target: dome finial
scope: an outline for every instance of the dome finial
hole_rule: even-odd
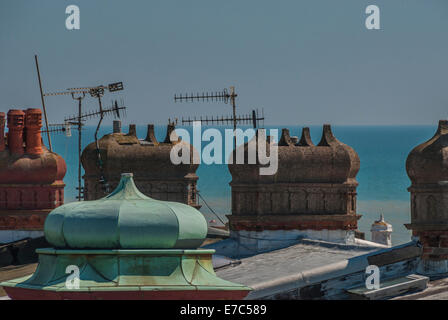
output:
[[[133,173],[121,173],[121,178],[119,183],[115,190],[105,198],[110,199],[135,199],[152,200],[152,198],[148,197],[139,191],[136,186],[133,179]]]
[[[133,173],[123,173],[122,172],[121,177],[133,177]]]

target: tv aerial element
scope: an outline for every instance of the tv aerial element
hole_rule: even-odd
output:
[[[48,131],[46,129],[42,129],[41,132],[42,133],[46,133],[49,131],[51,133],[63,133],[67,136],[65,137],[71,137],[71,126],[72,124],[65,122],[67,123],[57,124],[50,124],[48,125],[49,127]]]
[[[234,120],[233,116],[212,116],[210,117],[206,116],[205,118],[201,116],[196,118],[196,116],[192,118],[191,117],[185,118],[183,117],[181,121],[182,125],[190,125],[194,122],[198,121],[202,124],[218,124],[216,125],[232,124]],[[264,111],[263,109],[260,116],[258,109],[254,109],[250,114],[243,115],[239,115],[235,117],[236,122],[240,124],[252,124],[254,129],[260,126],[260,122],[263,121],[264,126]]]
[[[204,93],[204,91],[201,96],[198,92],[195,96],[193,93],[189,94],[182,95],[182,94],[174,96],[175,102],[179,101],[184,102],[192,102],[199,101],[206,102],[210,101],[215,102],[223,102],[227,104],[231,95],[229,94],[227,89],[226,88],[219,92]],[[237,96],[236,94],[235,97]]]
[[[43,96],[50,96],[71,95],[72,99],[78,101],[78,114],[65,118],[65,123],[76,126],[78,131],[78,187],[76,188],[78,191],[78,196],[76,197],[80,202],[84,197],[84,188],[82,187],[81,174],[82,133],[82,128],[86,120],[96,117],[100,117],[95,133],[95,140],[97,155],[97,163],[100,170],[100,182],[106,192],[109,192],[109,186],[104,176],[103,165],[99,148],[98,133],[104,116],[108,115],[112,115],[116,118],[120,118],[122,114],[124,114],[126,108],[124,105],[123,100],[118,104],[117,100],[109,107],[104,109],[102,103],[102,98],[106,91],[113,92],[120,91],[124,89],[122,82],[108,84],[107,86],[101,85],[93,87],[87,87],[69,88],[65,91],[48,93],[43,94]],[[88,95],[98,100],[98,110],[83,113],[82,108],[82,100]]]
[[[62,95],[83,94],[89,94],[93,97],[103,96],[106,90],[110,92],[114,92],[123,90],[124,89],[123,84],[122,82],[115,82],[117,83],[112,83],[106,86],[102,85],[91,87],[68,88],[66,91],[46,93],[43,94],[43,96],[55,96]]]
[[[210,101],[219,102],[223,102],[227,104],[230,101],[232,105],[233,114],[232,118],[234,135],[234,144],[236,149],[236,135],[235,135],[237,123],[236,110],[236,97],[238,96],[235,92],[235,87],[231,85],[230,89],[230,93],[225,87],[221,92],[209,93],[202,93],[201,96],[198,92],[196,95],[192,94],[186,94],[185,96],[181,95],[175,95],[174,98],[175,102],[179,101],[180,102],[189,102],[200,101],[205,102]]]
[[[172,125],[177,126],[178,122],[178,119],[177,118],[173,119],[173,120],[172,122],[170,117],[168,120],[168,125]]]
[[[236,112],[236,97],[238,96],[235,92],[235,87],[231,85],[230,90],[230,94],[227,89],[223,89],[221,92],[207,93],[202,93],[202,95],[198,93],[195,96],[194,94],[176,95],[174,97],[175,102],[179,101],[180,102],[190,102],[199,101],[206,102],[210,101],[215,102],[224,102],[226,105],[230,101],[232,105],[233,115],[232,119],[234,131],[236,130],[237,121]]]

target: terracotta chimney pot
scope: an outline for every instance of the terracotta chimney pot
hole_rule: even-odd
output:
[[[20,155],[24,154],[23,139],[23,133],[25,118],[25,113],[20,110],[13,109],[8,111],[7,118],[7,125],[9,129],[8,134],[8,146],[11,153]]]
[[[43,152],[41,141],[42,141],[41,133],[42,123],[42,112],[40,109],[30,108],[26,110],[25,116],[26,138],[26,153],[35,155],[42,154]]]

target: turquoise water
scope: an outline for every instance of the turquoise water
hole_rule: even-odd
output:
[[[436,126],[333,126],[333,132],[338,139],[354,148],[360,157],[361,167],[357,177],[359,183],[358,192],[358,213],[363,215],[359,222],[359,229],[366,233],[366,239],[370,239],[370,227],[374,220],[378,218],[380,213],[384,213],[385,219],[393,225],[394,231],[392,239],[394,245],[409,241],[410,233],[402,224],[410,222],[409,195],[407,188],[411,185],[405,169],[406,157],[413,147],[431,137],[436,130]],[[231,178],[226,165],[209,165],[201,164],[197,172],[199,178],[198,187],[201,194],[212,208],[222,216],[230,213],[231,203],[231,196],[229,184]],[[68,169],[64,180],[67,185],[65,190],[66,202],[75,201],[77,180],[77,131],[72,129],[72,137],[66,137],[62,134],[52,134],[53,150],[63,156],[66,161]],[[94,133],[95,127],[87,125],[83,131],[83,147],[94,140]],[[316,145],[320,140],[322,128],[318,126],[310,126],[311,136]],[[267,126],[266,129],[288,127],[292,135],[300,136],[301,126]],[[166,135],[166,126],[156,126],[155,130],[157,138],[161,141]],[[142,140],[146,135],[146,126],[137,126],[137,134]],[[100,131],[99,137],[112,131],[112,126],[103,126]],[[214,217],[204,204],[201,210],[208,219]],[[126,133],[127,128],[123,127]]]

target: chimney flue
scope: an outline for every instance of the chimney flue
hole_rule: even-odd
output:
[[[152,124],[148,124],[147,131],[147,135],[145,140],[152,143],[157,144],[158,144],[158,142],[155,136],[154,125]]]
[[[128,135],[131,136],[137,136],[136,129],[136,125],[134,124],[130,124],[129,127]]]
[[[167,131],[166,136],[164,142],[165,143],[174,143],[178,141],[179,139],[175,131],[175,125],[173,124],[168,124],[167,127]]]
[[[23,133],[25,118],[25,113],[20,110],[13,109],[8,111],[7,118],[7,125],[9,130],[8,133],[8,146],[11,153],[20,155],[24,154],[23,139]]]
[[[113,133],[119,133],[123,132],[121,130],[121,120],[114,120],[113,123]]]
[[[42,111],[39,109],[31,108],[26,110],[25,116],[26,138],[26,153],[28,154],[37,155],[43,152],[41,141],[42,141],[41,133],[42,123]]]

